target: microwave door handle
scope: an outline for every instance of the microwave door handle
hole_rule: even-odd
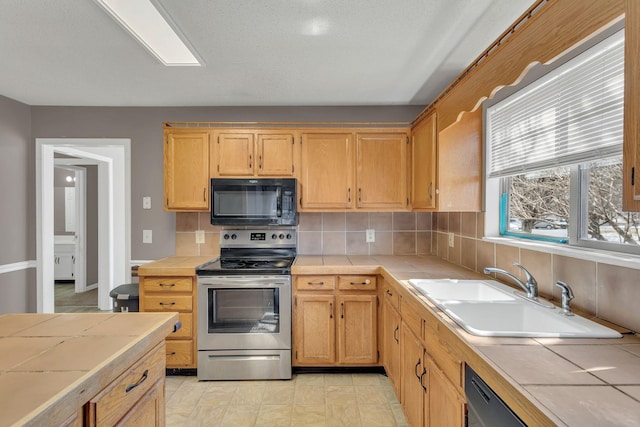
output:
[[[276,194],[277,212],[277,216],[279,219],[282,215],[282,200],[281,187],[279,186],[277,187],[276,188]]]

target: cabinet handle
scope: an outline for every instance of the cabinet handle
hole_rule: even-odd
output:
[[[175,302],[171,302],[167,303],[163,302],[158,303],[162,306],[171,306],[176,304]]]
[[[159,283],[159,286],[162,287],[175,287],[175,283],[171,283],[167,284],[163,283]]]
[[[393,293],[388,289],[386,289],[386,294],[392,297],[393,295]]]
[[[252,156],[253,155],[249,154],[249,167],[251,170],[252,166]]]
[[[207,187],[203,188],[203,202],[206,202],[206,188]]]
[[[263,156],[259,155],[259,169],[262,170],[262,157]]]
[[[352,189],[348,188],[348,203],[352,202],[351,201],[351,190]]]
[[[429,200],[432,200],[433,198],[432,187],[433,189],[433,182],[430,182],[428,188],[428,196]]]
[[[418,367],[419,367],[421,363],[421,359],[418,359],[418,360],[415,366],[414,370],[414,374],[419,381],[420,379],[420,375],[418,373]]]
[[[358,202],[361,202],[362,196],[361,198],[362,192],[360,187],[358,190]]]
[[[176,355],[176,352],[174,351],[170,352],[167,352],[166,355],[168,356],[172,356]]]
[[[369,285],[371,283],[369,279],[366,280],[361,282],[350,282],[350,285]]]
[[[344,303],[341,303],[341,318],[344,318]]]
[[[396,343],[400,344],[399,343],[398,335],[397,335],[399,330],[399,326],[396,326],[396,327],[393,333],[393,337],[396,342]]]
[[[140,379],[135,383],[127,386],[125,390],[126,394],[140,385],[144,382],[145,382],[148,377],[148,370],[149,369],[145,370]]]
[[[308,281],[307,284],[310,285],[324,285],[324,281]]]
[[[427,388],[423,383],[423,377],[426,373],[426,369],[424,368],[423,367],[423,371],[419,378],[419,381],[422,388],[425,393],[427,392]]]
[[[333,317],[333,304],[331,303],[329,303],[330,311],[330,319],[334,318]]]

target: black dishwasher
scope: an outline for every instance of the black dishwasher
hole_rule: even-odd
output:
[[[466,364],[465,371],[465,391],[468,411],[467,418],[467,427],[517,427],[526,426],[510,409],[488,385]]]

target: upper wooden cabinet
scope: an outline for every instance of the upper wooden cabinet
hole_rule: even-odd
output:
[[[356,137],[356,171],[357,193],[357,207],[364,209],[405,209],[407,205],[407,156],[408,136],[406,132],[386,133],[358,133]]]
[[[176,130],[165,130],[164,143],[164,204],[165,210],[174,211],[207,211],[209,207],[209,131]]]
[[[434,112],[417,124],[412,130],[412,154],[411,159],[412,163],[411,196],[411,207],[415,210],[432,210],[436,208],[436,193],[437,185],[436,181],[437,149],[437,130],[436,113]]]
[[[478,108],[475,112],[464,114],[460,120],[440,132],[438,136],[438,206],[439,211],[481,211],[482,175],[482,109]]]
[[[353,182],[353,169],[352,165],[354,148],[352,133],[348,132],[301,132],[301,162],[300,193],[299,202],[302,210],[342,210],[349,209],[353,206],[352,202],[355,192]]]
[[[640,2],[633,0],[626,0],[625,41],[625,94],[623,164],[623,206],[626,211],[640,211],[640,122],[638,118],[640,114],[640,96],[639,92],[640,72],[640,61],[637,56],[640,51]]]
[[[295,177],[296,150],[295,143],[295,132],[284,130],[273,131],[249,130],[227,130],[215,131],[212,143],[211,176],[228,177],[249,177],[253,176],[270,177]]]
[[[300,177],[301,189],[300,206],[303,211],[325,210],[342,211],[353,209],[377,211],[382,210],[401,210],[407,208],[407,131],[346,132],[342,130],[303,131],[301,135],[301,172]]]

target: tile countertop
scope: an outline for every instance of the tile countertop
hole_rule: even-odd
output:
[[[60,425],[140,358],[160,343],[171,333],[178,318],[176,313],[83,313],[79,314],[10,314],[0,315],[0,400],[2,404],[2,415],[0,425]]]
[[[434,279],[439,278],[469,279],[486,278],[486,276],[458,267],[434,256],[298,256],[292,270],[292,274],[380,274],[403,288],[403,298],[411,297],[427,310],[439,317],[443,324],[459,339],[461,352],[466,360],[471,360],[473,366],[501,396],[513,409],[532,425],[534,421],[545,425],[588,426],[623,426],[640,425],[640,337],[627,333],[620,339],[590,339],[512,338],[481,337],[469,335],[405,281],[414,278]],[[616,326],[606,324],[621,332],[629,332]]]

